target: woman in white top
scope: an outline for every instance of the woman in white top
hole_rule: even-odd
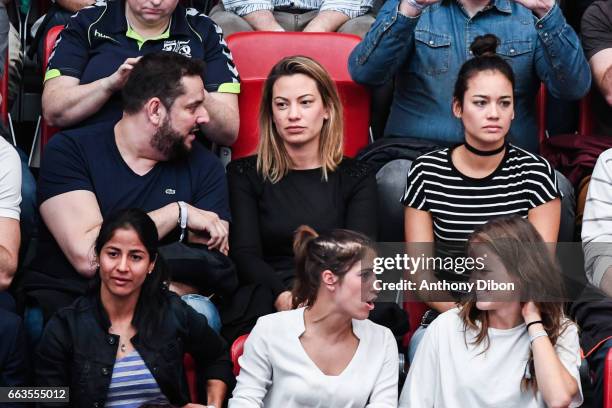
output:
[[[297,309],[260,317],[245,345],[244,353],[239,360],[241,370],[229,407],[277,407],[288,408],[309,407],[334,408],[397,407],[398,353],[396,341],[389,329],[366,320],[373,307],[376,293],[373,288],[374,275],[370,268],[365,268],[366,260],[374,256],[371,242],[364,235],[351,231],[338,229],[319,235],[309,227],[303,226],[297,230],[294,242],[296,261],[296,280],[293,293],[293,302]]]
[[[580,358],[577,327],[563,316],[563,303],[550,299],[559,299],[562,292],[560,273],[534,227],[526,220],[519,217],[495,219],[484,225],[470,237],[468,254],[475,259],[481,258],[483,268],[472,272],[472,282],[494,280],[498,283],[515,283],[515,291],[475,290],[471,298],[461,305],[442,314],[429,326],[419,347],[400,397],[400,407],[430,408],[453,407],[519,407],[523,408],[580,406],[583,400],[579,375]]]

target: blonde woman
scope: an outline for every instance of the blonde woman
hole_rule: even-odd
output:
[[[334,83],[323,67],[312,59],[300,55],[283,59],[273,67],[264,85],[259,117],[260,141],[256,155],[233,162],[228,167],[228,175],[232,216],[230,254],[237,266],[241,284],[251,286],[251,293],[242,293],[241,304],[251,306],[244,313],[251,313],[253,318],[272,312],[291,309],[291,289],[295,273],[292,246],[292,236],[298,226],[307,224],[320,231],[341,228],[356,230],[374,239],[377,231],[377,201],[375,177],[366,165],[343,157],[343,139],[342,106]]]

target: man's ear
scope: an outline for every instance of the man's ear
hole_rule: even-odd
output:
[[[144,108],[146,112],[148,118],[151,123],[157,126],[161,125],[165,116],[167,113],[165,106],[162,104],[160,98],[154,97],[147,101]]]
[[[462,107],[461,103],[457,98],[453,98],[452,105],[452,109],[453,113],[456,118],[461,119],[462,115]]]

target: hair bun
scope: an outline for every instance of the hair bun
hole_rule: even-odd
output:
[[[487,34],[483,36],[477,36],[474,40],[470,46],[471,51],[475,57],[492,56],[496,55],[496,50],[500,42],[498,37],[492,34]]]
[[[305,225],[300,225],[297,229],[294,234],[294,239],[293,246],[294,252],[296,256],[300,253],[304,252],[308,243],[318,237],[318,233],[314,229],[309,226]]]

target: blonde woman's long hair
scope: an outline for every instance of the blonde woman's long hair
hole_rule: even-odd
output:
[[[343,153],[343,115],[342,106],[335,84],[323,66],[311,58],[303,56],[291,56],[281,60],[273,67],[265,82],[259,112],[259,142],[257,150],[257,169],[264,179],[274,183],[280,181],[288,172],[293,164],[278,133],[273,120],[272,102],[273,94],[272,90],[275,83],[280,77],[302,74],[307,76],[315,81],[324,106],[329,111],[329,119],[324,121],[321,131],[319,149],[322,165],[322,178],[327,181],[329,172],[334,171],[342,161]]]

